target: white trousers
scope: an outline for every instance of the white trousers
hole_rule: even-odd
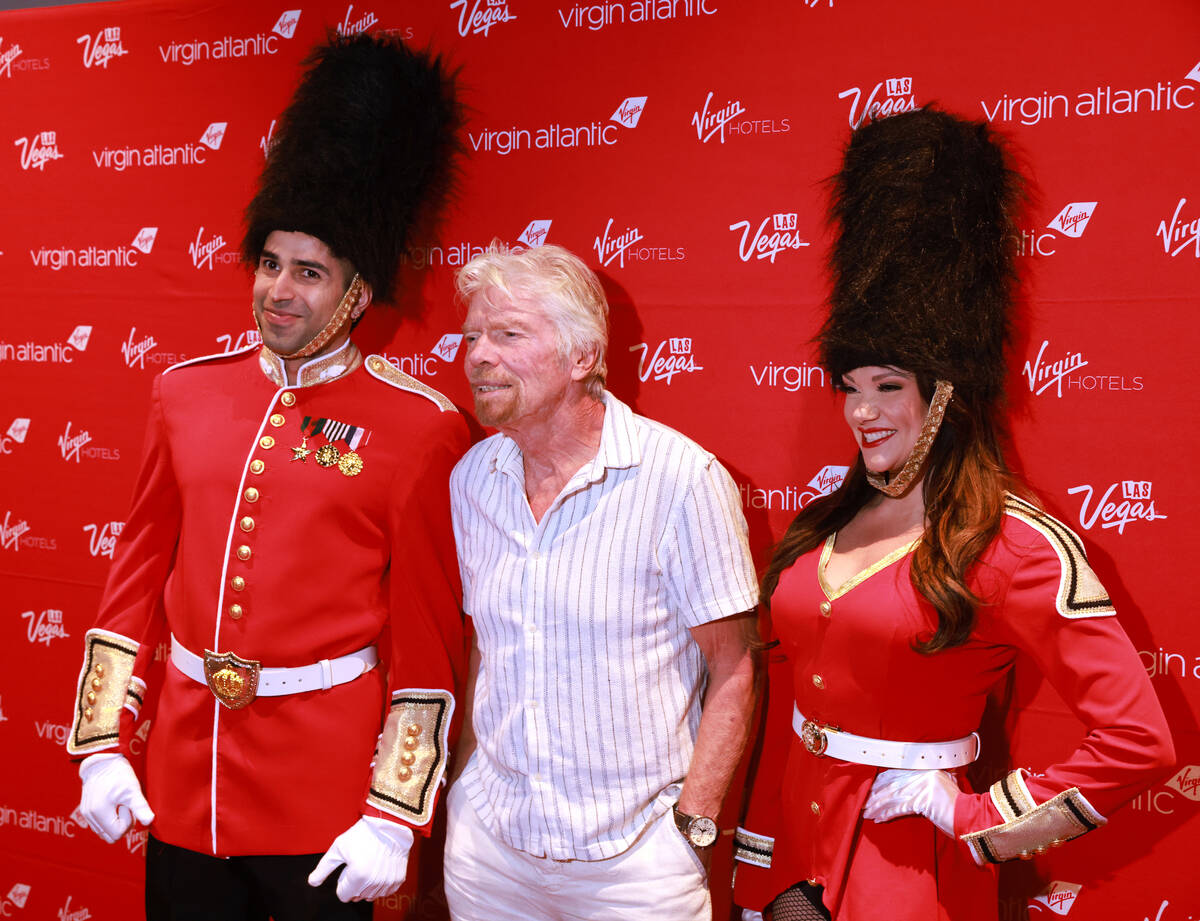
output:
[[[647,827],[627,851],[609,859],[558,861],[525,853],[499,840],[482,824],[464,791],[457,784],[447,794],[448,823],[445,853],[445,890],[452,921],[711,921],[712,913],[706,873],[699,858],[675,826],[670,811]]]

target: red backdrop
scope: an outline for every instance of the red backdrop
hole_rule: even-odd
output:
[[[0,793],[0,916],[33,919],[123,918],[138,912],[144,831],[106,847],[74,819],[79,783],[62,750],[82,647],[135,477],[151,377],[176,360],[230,349],[252,339],[248,276],[236,257],[240,221],[277,114],[291,95],[300,59],[328,28],[386,30],[440,50],[461,70],[462,98],[469,108],[460,191],[437,236],[410,251],[400,309],[369,312],[362,343],[467,406],[456,354],[461,315],[451,298],[453,270],[490,241],[565,244],[597,267],[613,301],[612,389],[641,412],[679,428],[716,452],[739,482],[759,559],[802,503],[834,484],[852,449],[811,346],[825,292],[822,188],[849,128],[868,111],[893,111],[932,101],[1005,129],[1023,152],[1039,194],[1021,235],[1030,298],[1009,380],[1017,462],[1054,512],[1083,535],[1169,714],[1180,757],[1178,773],[1114,817],[1109,827],[1034,862],[1006,869],[1002,918],[1070,914],[1074,921],[1183,921],[1200,913],[1190,869],[1200,806],[1200,618],[1183,590],[1198,490],[1190,477],[1198,396],[1192,375],[1200,259],[1200,7],[1191,0],[1073,0],[1046,5],[964,4],[947,0],[629,0],[593,3],[499,0],[253,2],[130,1],[0,14],[0,638],[0,747],[7,761]],[[1078,727],[1035,674],[1021,674],[1014,693],[1022,714],[1011,722],[1017,763],[1037,766],[1076,744]],[[397,918],[414,902],[411,890],[376,909],[379,917]],[[715,903],[725,909],[727,871],[716,871]]]

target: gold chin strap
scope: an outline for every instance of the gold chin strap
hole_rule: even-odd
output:
[[[342,328],[346,323],[363,290],[363,282],[360,275],[356,273],[337,308],[324,328],[305,345],[299,349],[287,354],[275,352],[278,357],[285,360],[299,359],[313,355],[325,346]],[[257,313],[252,311],[261,338],[262,332]]]
[[[938,380],[935,386],[935,392],[931,401],[916,443],[905,463],[897,475],[890,478],[885,474],[866,472],[868,483],[888,496],[895,497],[903,494],[910,486],[920,471],[942,423],[944,412],[953,394],[953,385],[946,381]]]

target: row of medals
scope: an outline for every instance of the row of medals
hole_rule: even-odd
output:
[[[342,454],[334,444],[328,443],[320,447],[314,452],[307,448],[307,437],[304,435],[301,446],[292,448],[294,456],[293,461],[298,460],[305,463],[311,453],[314,457],[316,462],[319,466],[327,468],[336,466],[344,476],[351,477],[358,475],[363,469],[364,464],[360,455],[352,450]]]

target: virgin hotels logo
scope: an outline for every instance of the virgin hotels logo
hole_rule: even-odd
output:
[[[1190,247],[1196,258],[1200,259],[1200,216],[1194,216],[1189,220],[1187,214],[1180,217],[1187,202],[1187,198],[1180,198],[1168,223],[1166,220],[1160,221],[1157,234],[1161,238],[1165,254],[1174,257]]]
[[[339,35],[348,36],[367,32],[379,22],[378,17],[371,11],[360,13],[354,18],[352,3],[347,9],[342,21],[337,25],[336,29]]]
[[[22,49],[19,44],[14,43],[7,48],[3,48],[3,40],[0,36],[0,75],[11,78],[12,63],[22,54]]]
[[[722,106],[712,107],[714,93],[709,91],[702,108],[694,113],[691,122],[701,143],[706,143],[715,136],[722,145],[725,141],[725,125],[745,113],[746,109],[739,100],[729,100]]]
[[[1082,353],[1069,351],[1060,358],[1055,352],[1054,357],[1048,356],[1049,340],[1043,340],[1037,355],[1032,361],[1026,360],[1023,371],[1031,392],[1038,396],[1050,388],[1056,388],[1057,396],[1061,398],[1064,378],[1088,364]]]
[[[602,267],[607,267],[616,259],[620,267],[624,268],[625,263],[624,259],[626,251],[644,238],[640,231],[637,227],[627,227],[623,232],[613,233],[613,219],[609,218],[603,233],[595,238],[593,245]]]

